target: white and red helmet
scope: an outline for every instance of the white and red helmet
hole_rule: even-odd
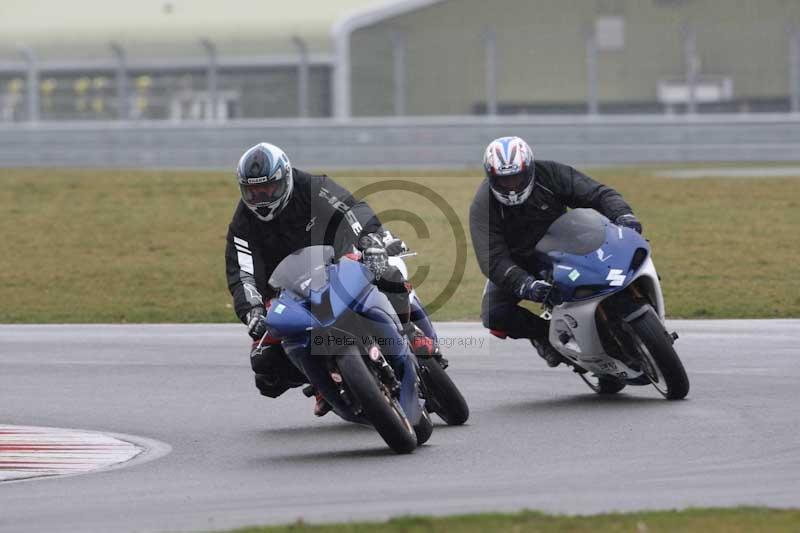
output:
[[[484,157],[484,170],[493,194],[498,201],[507,206],[513,206],[521,204],[530,196],[534,185],[534,160],[531,148],[525,141],[518,137],[502,137],[493,141],[488,145]]]

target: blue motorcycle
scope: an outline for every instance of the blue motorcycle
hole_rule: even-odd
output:
[[[289,255],[274,270],[268,283],[280,293],[272,302],[265,320],[270,333],[281,340],[288,357],[332,407],[335,413],[347,421],[372,425],[392,450],[398,453],[409,453],[429,438],[433,430],[431,419],[421,402],[417,361],[410,349],[398,318],[387,297],[374,286],[372,273],[360,262],[345,257],[336,262],[332,246],[309,246]]]
[[[678,334],[667,332],[664,321],[665,310],[659,277],[652,261],[649,243],[640,235],[631,229],[615,225],[599,213],[590,209],[574,209],[558,218],[535,247],[536,258],[550,269],[550,279],[554,287],[545,304],[545,318],[550,320],[549,341],[595,393],[612,394],[620,391],[627,385],[652,385],[667,399],[683,399],[689,391],[689,381],[682,363],[673,346]]]

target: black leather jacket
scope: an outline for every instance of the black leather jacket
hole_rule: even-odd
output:
[[[312,175],[295,168],[293,172],[294,187],[291,199],[281,213],[269,222],[261,221],[240,199],[228,229],[225,256],[228,287],[233,297],[235,314],[244,322],[246,314],[255,306],[263,305],[264,297],[274,296],[267,282],[280,261],[293,252],[307,246],[324,244],[334,246],[337,258],[352,250],[360,234],[382,230],[380,222],[371,208],[364,201],[355,201],[350,192],[325,175],[320,176]]]
[[[567,208],[590,207],[600,212],[613,221],[622,214],[632,213],[631,209],[618,192],[593,180],[570,166],[551,161],[535,161],[534,166],[534,190],[522,205],[506,207],[495,199],[487,180],[483,181],[477,191],[470,208],[470,229],[473,246],[482,273],[495,284],[505,289],[518,294],[522,284],[529,275],[537,276],[541,267],[535,259],[534,248],[553,221],[566,212]]]

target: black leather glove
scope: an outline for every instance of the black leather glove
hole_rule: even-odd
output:
[[[396,256],[408,251],[408,247],[404,241],[396,237],[390,232],[388,230],[381,233],[381,239],[388,255],[391,256]]]
[[[642,234],[643,229],[641,224],[635,215],[631,214],[624,214],[616,218],[615,224],[633,229],[638,233]]]
[[[395,236],[387,230],[364,234],[360,237],[357,246],[359,250],[363,251],[370,247],[384,247],[389,256],[395,256],[408,251],[408,248],[405,242]]]
[[[246,314],[246,320],[248,329],[248,333],[254,340],[258,340],[266,334],[267,328],[264,319],[266,312],[264,308],[260,306],[255,306]]]
[[[531,276],[527,277],[519,289],[519,296],[524,299],[540,303],[545,300],[552,289],[553,288],[551,284],[545,281],[536,279]]]

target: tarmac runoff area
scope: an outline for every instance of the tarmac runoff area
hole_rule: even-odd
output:
[[[0,419],[5,426],[23,426],[26,445],[45,438],[29,428],[77,428],[61,435],[89,435],[98,443],[139,455],[112,468],[102,466],[84,475],[61,475],[0,483],[0,531],[194,531],[232,528],[252,524],[383,519],[408,514],[449,514],[530,509],[569,514],[713,506],[761,505],[800,508],[800,411],[798,403],[800,320],[670,321],[668,327],[681,335],[676,344],[693,386],[686,401],[667,402],[651,387],[629,387],[614,397],[597,396],[566,368],[548,369],[527,342],[493,339],[476,323],[440,323],[437,330],[449,345],[450,373],[471,405],[471,420],[463,427],[437,425],[429,443],[408,456],[391,453],[374,430],[346,423],[332,415],[317,420],[312,414],[312,402],[295,389],[272,401],[256,394],[247,357],[249,341],[242,325],[0,325]]]

